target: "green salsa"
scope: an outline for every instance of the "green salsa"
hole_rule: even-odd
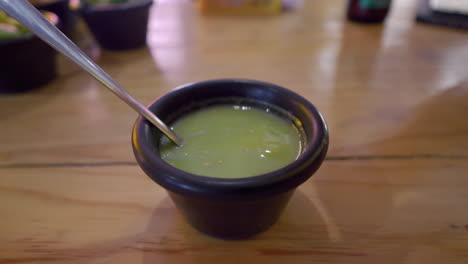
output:
[[[207,107],[183,117],[175,122],[172,127],[175,132],[184,139],[184,145],[176,146],[164,137],[160,143],[160,154],[163,160],[175,167],[198,175],[221,178],[240,178],[254,176],[270,172],[281,168],[293,162],[300,153],[301,137],[298,128],[290,121],[270,111],[248,106],[236,105],[219,105]]]
[[[29,33],[29,31],[17,21],[7,15],[7,14],[0,10],[0,40],[4,40],[16,38],[24,35],[28,33]]]

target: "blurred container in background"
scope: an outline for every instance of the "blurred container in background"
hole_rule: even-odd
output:
[[[57,15],[60,19],[60,23],[58,26],[61,31],[68,35],[72,32],[77,22],[78,17],[75,10],[70,8],[77,5],[78,0],[29,0],[30,3],[34,5],[37,9],[42,10],[49,11]]]
[[[54,49],[26,29],[16,21],[9,17],[0,10],[0,93],[16,93],[25,92],[37,88],[50,82],[56,77],[57,72],[56,59],[56,53]],[[59,24],[59,17],[52,12],[42,11],[47,20],[56,26]],[[23,27],[23,31],[19,32],[19,27]],[[13,28],[15,33],[12,33]]]
[[[302,8],[302,7],[304,4],[304,0],[282,0],[282,5],[284,10],[293,10]]]
[[[140,48],[146,45],[147,32],[150,10],[154,0],[135,0],[115,1],[111,2],[107,1],[91,1],[87,0],[79,11],[95,38],[101,47],[108,50],[124,50]]]
[[[391,0],[349,0],[347,10],[347,18],[353,21],[367,23],[378,23],[384,21],[389,11],[391,4]]]

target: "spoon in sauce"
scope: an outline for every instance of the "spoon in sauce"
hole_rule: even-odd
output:
[[[163,122],[144,106],[139,102],[114,80],[90,58],[59,30],[53,25],[34,7],[26,0],[0,0],[0,9],[4,10],[8,15],[15,19],[44,41],[82,68],[137,112],[144,117],[154,125],[173,142],[178,145],[182,145],[183,140],[179,137]]]

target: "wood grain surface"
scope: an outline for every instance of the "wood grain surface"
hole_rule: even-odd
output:
[[[81,22],[73,39],[127,89],[144,104],[182,84],[207,79],[232,77],[258,79],[282,85],[304,96],[317,106],[329,123],[331,144],[328,157],[321,169],[296,192],[281,218],[271,229],[249,240],[227,241],[210,238],[192,229],[179,214],[163,189],[151,181],[136,164],[130,144],[130,131],[137,114],[63,57],[58,58],[60,69],[58,78],[42,88],[23,94],[0,96],[0,263],[318,263],[468,263],[468,34],[463,31],[414,23],[416,0],[394,0],[390,15],[383,25],[364,25],[349,23],[344,18],[345,0],[305,1],[302,8],[275,16],[201,16],[191,1],[161,1],[152,7],[147,47],[130,51],[112,52],[99,49]]]

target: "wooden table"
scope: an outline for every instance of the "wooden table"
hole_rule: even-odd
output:
[[[189,82],[215,78],[236,77],[266,80],[289,88],[309,99],[322,111],[329,124],[331,139],[329,155],[320,170],[296,192],[280,220],[268,231],[248,240],[236,241],[217,240],[198,233],[184,221],[163,189],[151,181],[136,164],[130,144],[130,133],[136,114],[91,78],[60,57],[60,77],[41,89],[24,94],[0,95],[0,263],[270,263],[468,263],[468,36],[466,32],[414,23],[416,1],[395,1],[390,15],[384,25],[361,25],[349,23],[344,19],[345,1],[306,1],[303,9],[270,17],[201,17],[192,3],[185,1],[166,1],[153,7],[147,48],[123,52],[98,51],[86,37],[79,40],[80,45],[94,56],[102,66],[136,97],[146,104],[177,86]]]

